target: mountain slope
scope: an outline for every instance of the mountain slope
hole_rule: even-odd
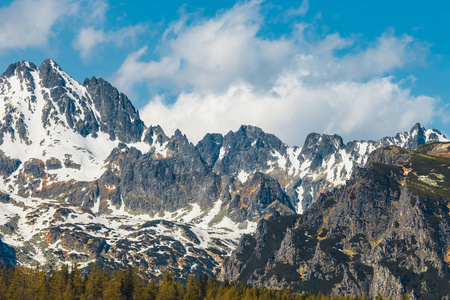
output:
[[[167,137],[160,127],[146,127],[129,100],[103,79],[91,78],[82,85],[75,81],[54,62],[48,59],[38,69],[33,63],[21,62],[11,65],[0,78],[0,107],[3,119],[0,123],[0,148],[1,172],[0,189],[6,200],[2,203],[1,232],[6,244],[13,246],[16,250],[7,261],[17,261],[23,264],[52,264],[73,260],[86,265],[94,261],[100,261],[112,267],[124,267],[130,262],[155,275],[170,270],[178,276],[185,276],[192,272],[213,274],[214,270],[235,246],[241,234],[253,231],[257,219],[278,209],[288,213],[294,212],[282,190],[273,179],[262,175],[246,188],[251,189],[262,182],[271,182],[257,194],[247,196],[246,204],[254,208],[249,201],[255,201],[257,209],[251,211],[251,216],[237,217],[236,208],[227,208],[244,187],[232,177],[217,175],[203,159],[193,144],[178,130],[172,137]],[[276,191],[272,200],[264,198],[266,192]]]
[[[312,134],[306,139],[304,147],[289,147],[276,137],[256,127],[243,125],[238,131],[225,134],[208,134],[195,146],[178,130],[169,138],[159,126],[146,126],[128,98],[106,81],[94,77],[79,84],[50,59],[39,67],[27,62],[12,64],[0,78],[0,192],[1,204],[0,229],[2,242],[13,247],[15,251],[4,251],[6,261],[27,264],[57,264],[61,262],[76,261],[86,266],[96,260],[115,268],[133,264],[153,275],[169,270],[180,277],[192,272],[213,274],[238,243],[242,234],[254,232],[258,220],[277,214],[288,215],[303,211],[323,192],[343,183],[350,177],[353,167],[363,165],[371,151],[385,143],[408,147],[446,138],[435,129],[426,130],[418,124],[410,131],[375,142],[356,141],[345,144],[339,136]]]
[[[236,250],[224,264],[222,271],[223,276],[231,280],[240,280],[252,284],[276,287],[281,286],[301,290],[321,291],[327,293],[394,297],[398,297],[407,292],[424,299],[437,299],[449,295],[450,287],[450,183],[450,143],[434,143],[419,147],[418,151],[407,150],[392,146],[385,146],[372,153],[364,168],[356,168],[346,185],[324,194],[302,215],[274,218],[259,222],[255,236],[244,236]]]

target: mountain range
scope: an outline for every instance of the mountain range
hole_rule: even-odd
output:
[[[10,65],[0,78],[0,264],[14,264],[55,266],[61,263],[76,262],[84,269],[96,262],[112,269],[132,265],[154,277],[168,271],[183,279],[192,273],[214,275],[259,285],[284,286],[299,289],[325,284],[327,292],[397,296],[412,289],[420,296],[427,295],[427,290],[435,291],[430,285],[402,284],[402,277],[391,268],[405,268],[414,274],[435,274],[447,281],[449,262],[444,247],[449,245],[448,231],[432,243],[423,237],[431,234],[424,229],[448,230],[448,196],[445,191],[434,213],[446,217],[410,224],[412,216],[400,218],[397,213],[424,214],[427,208],[420,205],[430,195],[417,192],[424,185],[448,190],[445,168],[439,165],[428,170],[425,166],[439,158],[444,165],[449,162],[446,156],[429,154],[439,148],[416,148],[421,145],[440,145],[449,141],[441,132],[417,124],[409,131],[375,141],[352,141],[345,144],[340,136],[310,133],[302,147],[290,147],[275,136],[253,126],[245,125],[224,135],[215,133],[207,134],[194,146],[179,129],[169,138],[160,126],[146,126],[128,98],[105,80],[93,77],[79,84],[51,60],[46,60],[40,67],[24,61]],[[423,253],[405,262],[392,255],[393,249],[400,253]],[[278,276],[278,264],[287,268],[291,277]],[[266,240],[269,231],[280,231],[275,242]],[[422,240],[412,234],[423,228]],[[382,198],[384,202],[368,207],[364,204],[375,202]],[[271,248],[267,255],[260,255],[267,246]],[[354,224],[356,219],[373,224]],[[297,253],[306,248],[306,258]],[[409,227],[406,233],[395,228]],[[330,274],[317,271],[331,268]],[[385,266],[378,262],[386,258]],[[392,278],[401,282],[395,286]],[[364,273],[364,279],[355,276]]]

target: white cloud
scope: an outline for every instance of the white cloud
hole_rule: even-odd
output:
[[[365,50],[354,55],[348,56],[342,59],[343,71],[349,76],[356,77],[360,77],[384,74],[384,73],[401,68],[408,64],[414,63],[417,64],[423,62],[424,59],[428,50],[427,46],[416,42],[413,37],[405,35],[399,38],[389,33],[385,33],[379,38],[375,44]]]
[[[92,49],[100,43],[105,42],[106,38],[103,30],[96,30],[92,27],[82,28],[79,33],[73,42],[73,47],[80,51],[80,56],[86,59],[90,54]]]
[[[276,74],[282,71],[288,60],[295,52],[291,41],[284,39],[269,41],[255,37],[261,25],[262,19],[259,13],[259,2],[254,1],[240,4],[212,19],[198,20],[191,25],[187,25],[183,22],[174,22],[165,33],[159,49],[163,54],[160,60],[147,62],[141,60],[142,51],[130,55],[114,76],[113,80],[124,92],[129,92],[135,84],[142,82],[180,90],[192,86],[197,89],[208,90],[226,89],[232,83],[242,80],[258,86],[265,86],[270,81],[276,79]]]
[[[257,92],[247,84],[236,84],[223,93],[195,93],[181,94],[176,102],[170,106],[165,105],[159,96],[140,111],[141,118],[148,124],[160,124],[169,134],[179,127],[194,143],[202,138],[206,132],[218,132],[225,133],[232,129],[236,130],[241,124],[249,124],[261,127],[267,132],[274,133],[288,144],[301,146],[306,135],[311,132],[330,133],[339,133],[346,139],[374,139],[408,129],[417,121],[426,124],[432,117],[435,111],[436,99],[424,96],[413,97],[407,89],[403,89],[389,77],[374,79],[364,83],[345,81],[312,86],[303,83],[296,74],[286,74],[281,76],[271,90],[263,94]]]
[[[136,84],[146,83],[152,91],[160,86],[180,93],[174,104],[167,105],[163,95],[158,95],[141,110],[141,116],[147,124],[161,124],[169,133],[179,127],[194,143],[207,132],[218,132],[225,133],[244,124],[260,126],[266,131],[273,133],[289,144],[302,145],[305,135],[313,131],[324,133],[339,133],[346,139],[367,138],[378,138],[406,129],[418,121],[426,125],[436,115],[438,99],[412,95],[405,81],[396,81],[389,73],[404,66],[424,60],[428,48],[409,36],[397,36],[391,31],[384,33],[372,45],[362,46],[357,36],[343,38],[337,33],[322,36],[314,33],[314,28],[308,24],[299,24],[291,34],[278,39],[266,39],[258,35],[264,20],[259,10],[260,2],[237,3],[232,9],[222,12],[211,18],[187,22],[183,19],[172,24],[164,35],[158,48],[163,55],[157,60],[143,61],[147,47],[129,55],[112,79],[121,90],[129,93]]]
[[[43,48],[47,47],[51,38],[56,36],[58,32],[58,25],[68,24],[73,21],[80,26],[86,26],[86,24],[97,24],[103,22],[105,18],[105,14],[108,7],[106,0],[15,0],[8,6],[0,8],[0,52],[13,49],[24,49],[33,47],[38,48]],[[84,32],[91,44],[100,37],[94,36],[95,32]],[[125,31],[118,31],[119,35],[131,35]],[[105,36],[109,39],[109,34]]]
[[[99,23],[103,23],[106,18],[106,13],[108,9],[108,5],[107,0],[81,0],[79,3],[80,8],[79,10],[81,18],[87,23],[94,24]]]
[[[72,44],[75,49],[80,51],[80,55],[82,59],[87,60],[92,57],[92,51],[101,44],[108,43],[113,43],[117,46],[122,46],[127,41],[131,41],[135,40],[138,35],[145,31],[145,26],[141,25],[136,25],[123,28],[117,31],[108,31],[106,32],[102,29],[95,30],[92,26],[82,28],[78,34],[75,38]]]
[[[301,16],[305,16],[309,9],[309,1],[307,0],[303,0],[302,4],[296,9],[290,10],[288,13],[292,15]]]
[[[0,50],[4,50],[16,48],[39,47],[46,47],[49,37],[53,34],[52,29],[56,22],[64,16],[72,14],[76,9],[72,2],[67,0],[16,0],[6,7],[0,8]]]

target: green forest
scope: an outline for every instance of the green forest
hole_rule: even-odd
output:
[[[32,268],[17,266],[0,269],[0,300],[6,299],[17,300],[28,299],[51,300],[97,300],[101,299],[128,300],[136,299],[153,300],[184,300],[211,299],[218,300],[222,299],[251,300],[263,299],[302,300],[320,300],[324,299],[347,300],[362,300],[366,297],[312,295],[305,292],[292,292],[288,289],[278,290],[254,287],[240,283],[220,282],[215,278],[210,279],[205,276],[189,276],[187,282],[182,283],[177,281],[170,273],[165,274],[158,280],[143,278],[131,267],[125,270],[116,270],[111,273],[94,264],[89,275],[83,274],[75,264],[70,268],[64,264],[60,269],[48,271],[38,268]]]

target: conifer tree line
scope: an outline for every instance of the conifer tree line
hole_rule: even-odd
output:
[[[307,293],[293,293],[288,289],[278,290],[254,287],[240,283],[220,282],[215,278],[211,279],[205,276],[198,276],[190,275],[186,283],[177,282],[170,273],[164,274],[160,280],[151,280],[142,277],[131,267],[125,270],[115,270],[111,274],[97,265],[93,266],[89,275],[82,274],[79,268],[75,265],[70,268],[65,264],[59,269],[48,272],[38,268],[31,268],[20,266],[0,269],[0,300],[99,300],[103,299],[120,300],[188,300],[210,299],[219,300],[223,299],[238,300],[267,300],[271,299],[280,300],[324,300],[328,299],[341,300],[364,300],[368,298],[353,296],[339,296],[311,295]]]

